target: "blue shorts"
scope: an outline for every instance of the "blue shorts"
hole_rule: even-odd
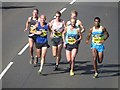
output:
[[[103,52],[105,48],[103,44],[99,45],[97,45],[93,43],[91,45],[91,49],[95,49],[94,48],[99,52]]]

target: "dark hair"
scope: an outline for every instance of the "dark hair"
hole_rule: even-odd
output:
[[[34,10],[33,8],[33,11],[36,10],[38,15],[39,13],[39,11],[36,7]]]
[[[101,21],[99,17],[95,17],[94,20],[95,22],[96,18],[99,22]]]
[[[57,11],[56,14],[59,14],[61,17],[61,12],[59,11]]]

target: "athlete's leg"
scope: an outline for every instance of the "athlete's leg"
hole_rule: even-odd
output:
[[[37,55],[38,60],[40,57],[41,59],[41,49],[36,49]],[[35,64],[37,63],[35,62],[34,62]]]
[[[55,58],[57,54],[57,46],[52,46],[52,53]]]
[[[71,60],[71,51],[67,50],[66,51],[66,57],[68,62],[72,61]]]
[[[28,38],[29,44],[30,56],[33,56],[33,52],[34,40],[32,38]]]
[[[92,50],[93,62],[93,67],[96,74],[97,72],[97,51],[94,47]]]
[[[61,53],[63,45],[64,44],[59,44],[57,48],[58,48],[57,51],[56,64],[57,66],[59,64],[61,57]]]
[[[56,57],[56,61],[55,70],[59,69],[58,68],[59,63],[61,59],[61,53],[63,45],[61,44],[57,46],[57,50],[56,54],[57,52]]]
[[[33,51],[34,41],[32,38],[28,38],[29,46],[30,55],[31,57],[30,64],[32,64],[34,59],[33,55]]]
[[[76,48],[72,50],[71,53],[71,65],[70,76],[73,76],[74,74],[74,66],[75,58],[77,53],[77,49]]]
[[[41,54],[41,63],[39,71],[41,74],[41,72],[43,68],[44,62],[45,64],[45,59],[47,51],[47,47],[42,47]]]
[[[103,62],[104,52],[98,52],[98,56],[99,60],[98,58],[98,63],[102,64],[101,63]]]
[[[74,66],[75,58],[77,53],[77,49],[76,48],[72,50],[71,59],[71,69],[74,70]]]
[[[69,71],[71,67],[71,51],[67,50],[66,50],[66,57],[69,64]]]

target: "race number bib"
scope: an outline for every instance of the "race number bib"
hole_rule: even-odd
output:
[[[46,30],[42,30],[42,34],[39,36],[43,36],[43,37],[47,36],[47,31]]]
[[[55,37],[59,37],[62,36],[62,33],[58,31],[56,32],[55,32],[53,36]]]
[[[73,37],[69,37],[68,40],[69,45],[70,44],[74,44],[76,41],[77,40]]]
[[[97,44],[101,44],[100,43],[104,38],[104,36],[102,35],[98,35],[100,34],[93,36],[93,42]]]
[[[36,32],[36,29],[33,28],[33,26],[30,27],[30,32]]]

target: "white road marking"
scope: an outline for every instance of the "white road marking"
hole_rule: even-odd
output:
[[[64,8],[59,12],[62,13],[68,8]]]
[[[29,47],[29,43],[27,43],[23,49],[17,54],[20,55]]]
[[[7,66],[2,72],[0,75],[0,78],[1,80],[4,75],[12,65],[13,63],[14,62],[10,62]]]
[[[77,0],[73,0],[69,3],[72,4]]]

